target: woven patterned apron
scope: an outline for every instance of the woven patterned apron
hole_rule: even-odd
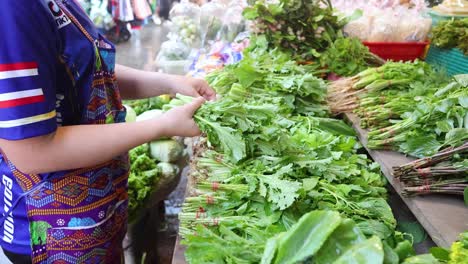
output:
[[[125,235],[127,222],[127,207],[128,203],[127,184],[129,168],[128,155],[124,154],[106,163],[95,167],[70,171],[64,175],[43,179],[38,175],[21,173],[10,161],[9,165],[24,192],[31,234],[32,252],[32,263],[123,263],[122,241]],[[82,124],[100,124],[124,122],[125,118],[125,109],[122,104],[114,73],[115,55],[115,48],[102,37],[94,39],[71,13],[62,2],[56,1],[60,7],[93,46],[95,51],[94,62],[94,75],[89,103],[84,111]]]

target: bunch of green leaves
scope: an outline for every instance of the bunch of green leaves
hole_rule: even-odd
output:
[[[320,59],[322,66],[327,67],[329,71],[340,76],[352,76],[370,67],[383,65],[382,61],[372,54],[366,46],[357,38],[348,38],[340,37],[330,44],[330,46],[321,54]]]
[[[270,49],[264,35],[254,39],[254,44],[245,51],[244,59],[239,63],[225,68],[208,76],[208,80],[221,96],[218,101],[205,103],[195,114],[194,119],[209,140],[204,152],[198,153],[192,165],[191,178],[195,185],[190,192],[195,195],[186,199],[179,217],[180,223],[180,233],[184,238],[183,243],[187,245],[186,258],[191,263],[259,263],[268,239],[290,228],[305,214],[315,209],[334,210],[354,221],[364,235],[369,237],[376,236],[383,240],[391,260],[385,263],[399,263],[394,250],[401,241],[395,230],[396,222],[386,200],[385,182],[379,171],[379,167],[365,156],[358,153],[360,146],[352,129],[342,121],[328,118],[326,109],[323,105],[326,89],[324,82],[315,76],[319,71],[316,65],[298,65],[288,54],[276,49]],[[188,103],[192,98],[178,95],[166,108]]]
[[[425,69],[422,73],[426,76],[423,79],[417,78],[407,83],[396,86],[388,86],[385,90],[375,91],[370,91],[360,97],[358,108],[354,111],[361,119],[361,126],[365,128],[377,129],[391,125],[393,119],[400,119],[403,114],[414,110],[414,105],[418,103],[423,98],[429,95],[433,94],[448,82],[447,78],[433,70],[430,67],[426,68],[427,64],[423,64]]]
[[[291,122],[284,118],[295,112],[297,103],[302,107],[298,109],[303,111],[308,110],[307,115],[326,115],[326,109],[324,103],[326,92],[326,86],[323,80],[310,73],[311,66],[301,66],[296,63],[286,54],[275,50],[271,51],[266,49],[265,41],[260,38],[256,48],[247,52],[245,58],[240,62],[227,68],[223,71],[212,74],[209,80],[215,89],[222,95],[222,99],[204,104],[197,112],[194,117],[201,130],[205,132],[211,146],[215,146],[229,156],[233,162],[238,162],[247,157],[251,157],[266,148],[264,141],[279,135]],[[176,99],[163,108],[168,109],[192,101],[191,97],[177,95]]]
[[[442,21],[437,24],[437,26],[433,27],[431,32],[432,34],[431,40],[434,45],[438,47],[449,49],[454,48],[458,48],[466,55],[468,55],[468,17],[463,19],[458,19]]]
[[[154,187],[155,187],[161,173],[157,166],[156,160],[151,158],[148,144],[144,144],[129,151],[130,165],[130,172],[128,182],[129,208],[129,216],[130,220],[134,219],[147,200],[150,196]]]
[[[450,146],[456,147],[464,143],[468,138],[468,86],[466,82],[468,75],[460,75],[455,77],[454,81],[440,89],[436,92],[417,99],[414,103],[414,110],[401,115],[400,120],[395,120],[393,124],[383,128],[370,131],[368,146],[375,149],[382,148],[390,148],[418,157],[430,156],[435,154],[442,148]]]
[[[253,20],[254,24],[253,32],[257,34],[266,36],[270,48],[274,48],[278,47],[287,52],[292,52],[293,56],[305,60],[319,57],[321,52],[325,50],[329,44],[329,42],[334,40],[341,29],[347,22],[334,15],[330,1],[316,0],[309,1],[299,0],[280,0],[275,3],[269,3],[263,0],[258,0],[252,7],[247,7],[244,11],[244,17],[249,20]]]
[[[352,77],[342,79],[332,82],[329,86],[327,99],[330,109],[334,114],[338,114],[351,111],[360,106],[361,99],[368,97],[374,97],[375,101],[366,102],[366,104],[381,105],[382,99],[408,90],[413,83],[431,84],[431,80],[437,83],[441,83],[441,75],[434,71],[430,65],[424,62],[418,61],[414,62],[388,62],[382,66],[375,68],[370,68],[359,73]]]
[[[248,159],[236,164],[231,163],[223,154],[208,150],[195,164],[197,170],[191,175],[198,184],[195,192],[199,195],[187,199],[180,215],[181,224],[180,231],[189,247],[186,253],[187,259],[197,259],[205,247],[213,247],[209,233],[216,237],[212,241],[226,239],[224,243],[216,246],[211,250],[206,249],[225,261],[236,259],[236,263],[257,263],[267,238],[290,227],[304,214],[314,209],[335,210],[353,219],[365,235],[370,236],[374,235],[386,241],[390,248],[396,246],[394,231],[396,223],[389,206],[384,199],[386,194],[385,183],[376,164],[370,162],[365,155],[357,154],[358,144],[350,129],[341,121],[333,119],[310,117],[295,117],[287,123],[294,124],[281,130],[282,138],[272,137],[272,141],[262,142],[269,145],[256,154],[257,158]],[[256,254],[245,256],[238,254],[242,248],[229,237],[231,233],[243,238],[239,243],[257,248]],[[262,240],[258,241],[260,235],[252,237],[251,230],[269,230],[261,235]],[[226,235],[225,227],[232,231]],[[213,250],[219,246],[225,250]],[[199,214],[202,207],[204,214]],[[213,181],[217,187],[213,188]],[[207,258],[213,257],[210,253]]]

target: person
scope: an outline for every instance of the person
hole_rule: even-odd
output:
[[[115,64],[115,47],[101,35],[75,0],[1,0],[0,5],[0,31],[3,37],[0,43],[0,196],[0,209],[2,213],[0,224],[0,244],[6,255],[15,263],[123,263],[122,241],[126,232],[127,214],[127,183],[129,168],[127,151],[134,147],[161,137],[174,136],[199,136],[200,131],[192,117],[195,111],[207,100],[214,100],[216,93],[202,80],[142,71]],[[122,104],[122,99],[134,99],[179,93],[196,97],[192,103],[173,109],[158,117],[148,121],[125,123],[125,109]]]

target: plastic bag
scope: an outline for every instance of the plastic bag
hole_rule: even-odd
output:
[[[196,4],[191,3],[187,0],[183,0],[182,2],[174,5],[170,12],[170,18],[172,23],[171,30],[172,33],[178,35],[182,41],[188,45],[193,46],[197,46],[199,40],[200,16],[200,9]]]
[[[347,36],[360,38],[362,41],[375,42],[422,42],[426,40],[431,26],[431,20],[425,16],[426,5],[420,0],[372,0],[366,5],[353,0],[348,2],[343,0],[335,0],[339,10],[343,10],[342,12],[349,15],[357,8],[362,8],[363,12],[363,16],[356,20],[349,22],[344,28],[344,32]]]
[[[220,30],[222,26],[223,22],[222,23],[223,16],[225,12],[225,6],[217,0],[214,0],[210,2],[203,5],[200,10],[201,11],[200,16],[200,35],[202,43],[202,48],[208,41],[217,39],[217,34]]]
[[[169,35],[169,40],[162,43],[161,46],[159,53],[158,52],[157,60],[167,60],[171,61],[180,60],[184,60],[188,58],[190,54],[191,50],[191,48],[182,41],[175,36],[173,35]]]
[[[418,15],[416,12],[410,12],[405,12],[400,18],[398,22],[397,32],[395,36],[394,41],[399,42],[421,42],[426,41],[427,37],[432,25],[432,19]]]
[[[245,30],[246,24],[242,14],[244,9],[242,5],[238,3],[231,3],[224,15],[223,19],[223,23],[220,32],[218,33],[221,40],[228,42],[232,42],[238,34]]]

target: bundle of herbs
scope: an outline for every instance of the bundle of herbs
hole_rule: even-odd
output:
[[[460,195],[464,195],[465,190],[468,190],[468,142],[458,147],[445,149],[433,156],[421,159],[393,168],[393,175],[401,181],[405,186],[402,192],[407,195],[422,195],[434,193],[439,193]]]
[[[457,75],[452,82],[439,89],[434,93],[430,93],[417,99],[413,104],[413,110],[403,113],[399,119],[393,120],[391,125],[378,129],[371,129],[368,135],[368,147],[374,149],[391,149],[417,157],[421,157],[430,156],[447,147],[454,147],[462,145],[468,138],[468,75]]]
[[[270,47],[273,48],[279,47],[286,52],[292,52],[293,56],[305,60],[309,60],[320,57],[320,53],[328,47],[329,43],[335,40],[339,31],[347,23],[346,19],[340,19],[334,15],[330,1],[320,0],[312,0],[308,1],[300,0],[279,0],[274,3],[263,0],[258,0],[252,7],[247,7],[244,11],[244,17],[249,20],[253,20],[253,32],[257,34],[266,36]]]
[[[437,26],[433,27],[431,32],[432,34],[431,40],[434,45],[441,48],[451,49],[452,48],[458,48],[466,55],[468,55],[468,17],[463,19],[446,20],[438,23]]]
[[[320,59],[322,66],[326,67],[330,72],[343,77],[356,75],[370,67],[382,66],[386,62],[369,51],[369,50],[358,38],[345,38],[341,36],[331,43],[329,47],[321,54]]]
[[[429,65],[420,61],[406,63],[398,62],[389,62],[382,66],[377,68],[370,68],[359,73],[352,77],[336,80],[329,85],[327,99],[330,109],[334,115],[346,112],[351,112],[355,109],[360,106],[362,99],[370,95],[378,95],[377,101],[371,103],[376,104],[382,104],[382,99],[387,91],[395,91],[398,93],[409,89],[411,84],[417,82],[428,83],[428,80],[432,80],[435,73]]]

